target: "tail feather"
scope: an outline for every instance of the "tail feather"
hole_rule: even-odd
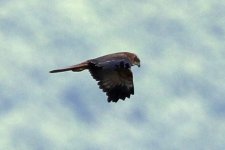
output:
[[[68,71],[72,71],[76,72],[83,71],[83,70],[88,69],[88,63],[86,62],[85,62],[72,66],[60,69],[58,69],[50,71],[50,73],[55,73]]]

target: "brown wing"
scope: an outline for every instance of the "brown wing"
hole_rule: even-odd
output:
[[[100,64],[102,65],[97,65],[93,63],[90,64],[90,66],[89,70],[94,79],[98,81],[99,88],[103,90],[107,94],[108,98],[108,102],[112,102],[110,101],[116,102],[120,99],[125,100],[126,96],[127,97],[129,98],[131,94],[134,94],[133,77],[132,73],[129,66],[128,62],[127,62],[123,60],[118,61],[112,61],[105,63]]]

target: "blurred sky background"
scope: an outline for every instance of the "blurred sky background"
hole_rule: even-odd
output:
[[[44,1],[38,0],[0,0],[0,135],[0,150],[140,150],[225,150],[225,0],[111,0],[48,0]],[[87,59],[94,58],[106,54],[121,51],[128,51],[136,53],[141,59],[141,68],[133,67],[135,90],[135,95],[125,101],[120,101],[116,103],[108,103],[106,95],[98,88],[97,83],[93,80],[88,71],[77,73],[68,72],[59,74],[48,74],[49,70],[75,64]]]

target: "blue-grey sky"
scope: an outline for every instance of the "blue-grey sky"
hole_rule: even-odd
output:
[[[151,149],[158,150],[225,150],[225,144],[225,21],[225,2],[221,0],[141,0],[137,1],[131,0],[63,0],[50,0],[46,1],[34,0],[27,1],[23,0],[0,0],[0,128],[0,149],[5,150],[72,150],[76,149],[87,150],[147,150]],[[133,67],[135,90],[135,95],[125,101],[120,101],[116,103],[107,103],[106,95],[100,90],[88,71],[77,73],[70,72],[58,74],[48,74],[49,70],[78,63],[87,59],[107,54],[121,51],[128,51],[136,53],[141,59],[141,68]]]

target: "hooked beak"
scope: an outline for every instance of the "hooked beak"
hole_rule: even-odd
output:
[[[140,67],[140,62],[138,62],[134,65],[138,65],[136,66]]]

